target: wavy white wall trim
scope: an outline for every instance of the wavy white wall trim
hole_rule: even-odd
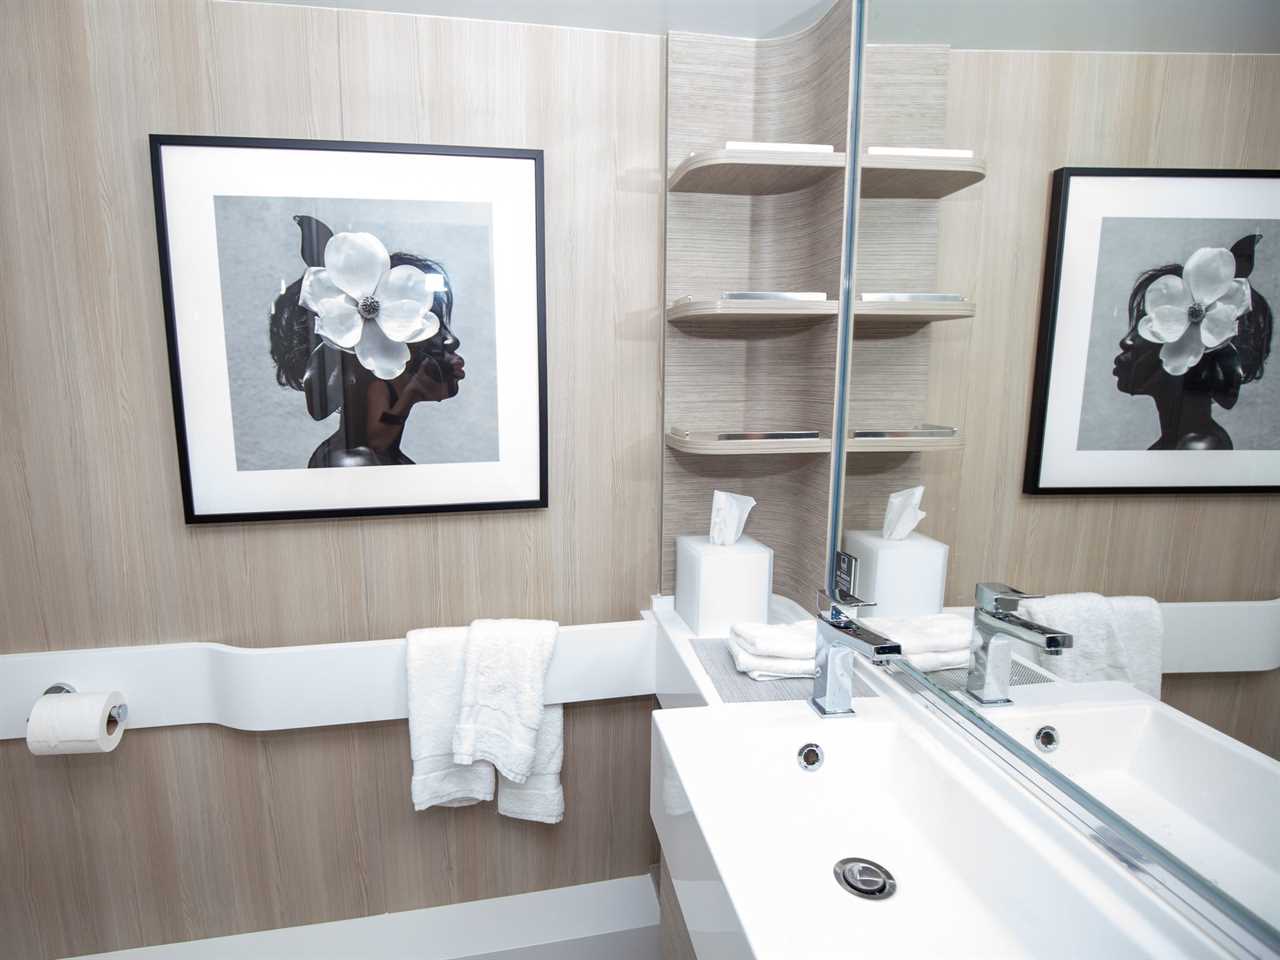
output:
[[[211,723],[242,730],[260,731],[382,721],[407,718],[404,639],[389,639],[364,642],[249,648],[212,643],[181,643],[0,655],[0,739],[25,738],[27,716],[34,701],[54,682],[68,682],[81,691],[120,690],[129,702],[129,728]],[[655,627],[648,613],[643,620],[562,627],[546,680],[545,701],[550,704],[653,694]]]
[[[544,960],[592,960],[603,956],[615,960],[660,960],[659,909],[652,879],[644,875],[459,904],[91,955],[80,960],[209,960],[304,957],[310,960],[410,960]]]

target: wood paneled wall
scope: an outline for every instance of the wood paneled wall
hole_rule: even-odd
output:
[[[10,0],[0,7],[0,279],[0,445],[0,652],[209,639],[248,646],[397,637],[413,626],[464,623],[477,616],[552,616],[568,623],[634,618],[658,583],[664,42],[658,37],[485,22],[196,0]],[[546,511],[194,528],[183,526],[168,383],[146,137],[152,132],[389,140],[544,148],[546,172],[551,507]],[[20,740],[0,743],[0,952],[13,959],[61,956],[430,905],[643,872],[657,857],[646,809],[649,699],[576,706],[567,715],[567,820],[553,828],[506,822],[489,809],[411,813],[407,735],[403,723],[251,736],[209,727],[133,732],[110,758],[33,759]]]
[[[975,298],[977,318],[934,325],[930,412],[934,417],[963,418],[964,450],[926,455],[926,532],[952,545],[947,602],[970,603],[975,581],[1004,580],[1028,590],[1055,592],[1079,590],[1150,595],[1165,601],[1254,599],[1280,596],[1280,496],[1027,497],[1021,493],[1051,172],[1061,165],[1270,168],[1280,165],[1280,56],[953,51],[951,55],[947,146],[973,147],[988,165],[984,185],[943,202],[939,229],[941,286]],[[1280,757],[1280,671],[1260,676],[1166,677],[1165,700],[1253,745]]]

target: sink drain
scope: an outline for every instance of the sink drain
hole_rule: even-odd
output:
[[[857,896],[868,899],[883,899],[892,895],[896,889],[896,880],[886,868],[872,861],[860,858],[846,858],[837,862],[834,867],[834,874],[838,883],[847,891]]]

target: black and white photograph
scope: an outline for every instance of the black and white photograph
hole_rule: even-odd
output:
[[[179,209],[190,214],[162,235],[175,398],[189,520],[537,506],[545,499],[545,405],[539,159],[535,151],[462,151],[446,148],[322,144],[155,138],[157,214],[163,228]],[[254,155],[252,169],[236,163]]]
[[[1102,171],[1058,170],[1054,193],[1026,481],[1028,493],[1066,490],[1263,489],[1280,484],[1280,375],[1268,370],[1274,342],[1274,310],[1280,295],[1280,209],[1274,175],[1220,171]]]

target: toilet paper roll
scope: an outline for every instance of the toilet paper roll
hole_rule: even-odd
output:
[[[118,691],[91,693],[66,693],[46,694],[35,702],[27,721],[27,741],[30,751],[37,755],[55,755],[107,753],[115,749],[123,734],[127,712],[123,696]],[[124,708],[119,711],[120,719],[112,715],[112,710],[118,707]]]

